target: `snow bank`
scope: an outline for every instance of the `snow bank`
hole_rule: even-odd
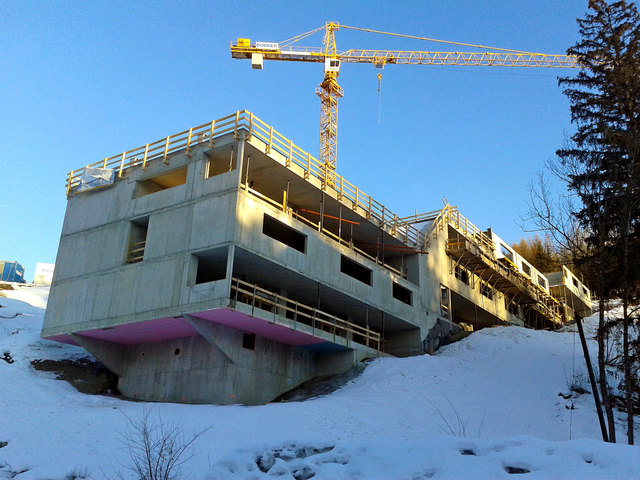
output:
[[[640,472],[640,448],[598,442],[599,430],[590,394],[566,399],[558,393],[568,394],[570,380],[584,368],[577,335],[571,331],[555,333],[509,327],[482,330],[432,356],[372,360],[362,375],[333,394],[313,400],[251,407],[166,404],[151,404],[151,422],[180,425],[185,439],[209,427],[193,444],[195,456],[184,465],[182,479],[255,479],[279,477],[283,479],[402,479],[511,478],[521,472],[528,478],[632,479]],[[33,371],[29,363],[35,359],[81,358],[88,356],[82,349],[39,338],[48,287],[23,287],[0,299],[0,358],[6,351],[12,363],[0,360],[0,446],[0,477],[17,479],[112,478],[131,478],[125,467],[128,457],[122,435],[127,429],[127,419],[141,419],[147,404],[108,397],[83,395],[49,373]],[[595,357],[595,342],[589,344]]]
[[[608,445],[592,440],[583,440],[568,442],[549,442],[530,437],[521,436],[494,440],[473,440],[444,437],[410,441],[386,438],[378,438],[355,442],[340,441],[333,445],[314,445],[295,443],[276,449],[266,446],[240,449],[218,463],[213,470],[211,478],[244,479],[250,478],[263,479],[278,477],[285,479],[317,478],[338,479],[469,479],[509,479],[514,474],[528,474],[523,478],[532,479],[574,478],[587,479],[635,479],[640,468],[640,456],[636,447]]]

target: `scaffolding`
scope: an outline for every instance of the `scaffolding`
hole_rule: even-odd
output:
[[[494,242],[488,235],[480,230],[467,219],[459,213],[457,208],[446,204],[440,221],[452,228],[453,234],[449,231],[446,241],[446,253],[456,260],[456,265],[461,265],[499,292],[521,305],[530,307],[544,318],[553,324],[563,324],[563,308],[561,303],[517,268],[512,262],[505,258],[501,259],[496,258]]]

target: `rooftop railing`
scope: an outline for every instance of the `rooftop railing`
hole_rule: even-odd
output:
[[[321,181],[321,188],[325,190],[333,190],[340,201],[348,200],[353,210],[361,213],[381,227],[411,246],[422,248],[425,244],[425,236],[414,227],[408,224],[382,204],[371,197],[326,165],[320,163],[317,159],[250,112],[242,109],[233,114],[189,129],[145,145],[99,161],[68,173],[66,185],[67,196],[73,195],[79,188],[84,170],[90,168],[113,169],[119,179],[128,170],[134,168],[146,168],[149,162],[160,159],[167,164],[169,154],[184,150],[189,157],[194,146],[207,142],[212,149],[215,145],[215,139],[232,132],[237,140],[244,133],[247,139],[256,138],[264,144],[265,153],[277,152],[284,157],[284,165],[289,169],[294,165],[300,168],[305,179],[314,178]]]

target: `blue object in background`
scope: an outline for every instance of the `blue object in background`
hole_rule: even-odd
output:
[[[0,273],[1,275],[0,280],[10,282],[25,283],[24,276],[24,268],[18,262],[0,261]]]

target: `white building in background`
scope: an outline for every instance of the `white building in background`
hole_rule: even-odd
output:
[[[33,283],[37,285],[51,285],[55,266],[55,264],[43,263],[37,263],[36,266],[35,274]]]

